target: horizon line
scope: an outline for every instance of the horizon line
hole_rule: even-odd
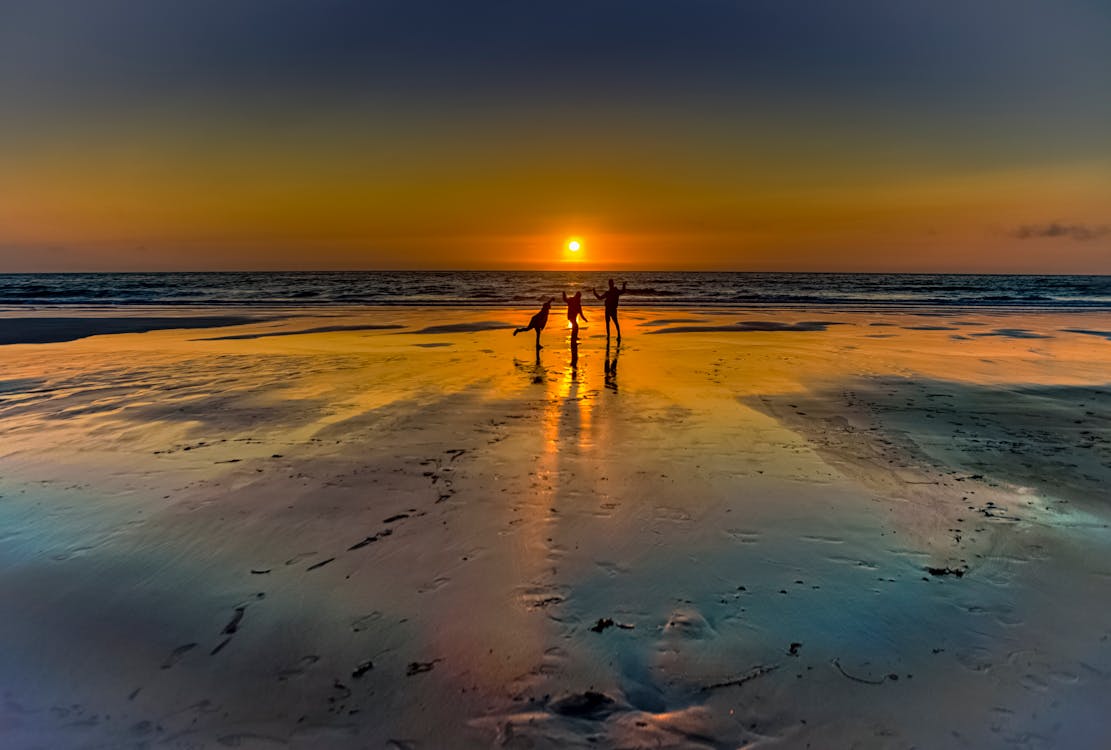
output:
[[[387,268],[315,269],[172,269],[150,270],[78,270],[0,271],[0,276],[85,275],[126,275],[219,274],[349,274],[372,273],[509,273],[516,274],[539,273],[652,273],[699,274],[790,275],[901,276],[1022,276],[1045,277],[1111,277],[1111,272],[1075,272],[1071,273],[1022,271],[1018,272],[996,271],[859,271],[837,270],[758,270],[635,268],[600,267],[575,269],[565,268]]]

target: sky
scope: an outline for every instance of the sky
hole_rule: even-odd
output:
[[[1111,3],[1106,0],[674,0],[449,1],[403,0],[5,0],[0,5],[0,272],[55,271],[552,268],[567,267],[808,271],[1111,273]]]

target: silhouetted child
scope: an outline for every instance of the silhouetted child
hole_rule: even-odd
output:
[[[541,349],[540,337],[541,331],[546,327],[551,305],[555,298],[551,298],[544,302],[539,312],[533,315],[528,326],[515,329],[513,335],[532,330],[536,332],[536,348]]]
[[[615,285],[613,279],[608,279],[609,286],[606,292],[600,295],[597,293],[596,289],[592,288],[595,297],[600,300],[604,300],[606,330],[607,340],[610,336],[610,322],[612,321],[617,333],[617,340],[620,341],[621,337],[620,326],[617,317],[617,310],[620,296],[627,291],[627,282],[623,282],[622,288],[618,289]]]
[[[567,305],[567,317],[572,326],[572,338],[578,337],[578,318],[581,317],[583,321],[587,321],[582,309],[582,294],[580,290],[572,296],[568,297],[565,292],[561,292],[564,301]]]

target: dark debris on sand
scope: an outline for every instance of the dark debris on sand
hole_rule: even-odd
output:
[[[702,688],[702,692],[728,687],[739,686],[770,673],[778,669],[778,665],[763,665],[754,668],[747,673],[737,678],[707,685]]]
[[[872,679],[861,677],[848,673],[840,664],[838,659],[834,659],[832,663],[841,674],[848,679],[862,684],[875,685],[881,685],[888,681],[898,681],[899,677],[896,673],[890,673],[879,679]]]
[[[594,625],[589,628],[590,631],[600,633],[611,627],[616,627],[620,629],[631,630],[635,628],[635,624],[616,622],[611,618],[599,618]],[[550,600],[545,600],[537,606],[543,606]]]
[[[929,574],[936,577],[953,576],[960,578],[964,576],[967,572],[967,568],[955,568],[946,566],[944,567],[927,567],[926,570]]]

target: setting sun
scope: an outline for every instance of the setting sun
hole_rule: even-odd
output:
[[[583,249],[583,241],[578,237],[571,237],[566,239],[563,245],[563,258],[564,262],[575,263],[582,263],[585,259],[585,252]]]

